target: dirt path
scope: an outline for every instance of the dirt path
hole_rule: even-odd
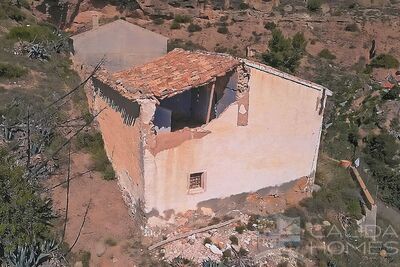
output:
[[[127,206],[123,202],[122,195],[117,185],[116,181],[104,181],[99,173],[89,173],[73,179],[70,184],[70,195],[68,219],[65,240],[71,245],[74,241],[79,231],[87,205],[91,202],[86,221],[79,239],[72,252],[76,254],[83,251],[87,251],[91,253],[90,266],[135,266],[133,258],[128,255],[128,251],[135,233],[132,219],[129,215]],[[90,156],[82,153],[77,153],[72,155],[72,177],[76,174],[90,169]],[[66,200],[66,186],[58,186],[53,192],[54,209],[60,215],[61,221],[64,217]],[[54,185],[65,180],[65,176],[55,176],[49,180],[49,185]],[[62,229],[62,222],[59,228]]]

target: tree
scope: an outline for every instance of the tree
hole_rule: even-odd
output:
[[[269,65],[285,71],[293,73],[299,65],[301,59],[304,55],[307,42],[304,37],[303,33],[296,33],[292,38],[288,37],[287,39],[279,29],[274,29],[272,32],[272,38],[269,43],[269,51],[263,54],[262,57],[264,62]]]

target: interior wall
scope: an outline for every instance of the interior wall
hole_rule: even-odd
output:
[[[231,104],[236,101],[237,80],[237,74],[235,71],[234,73],[229,76],[228,75],[228,80],[222,91],[222,95],[220,96],[215,108],[216,117],[219,117],[222,112]]]
[[[311,174],[315,171],[322,123],[322,117],[319,113],[319,105],[322,92],[252,68],[250,74],[250,82],[248,120],[248,126],[237,126],[238,112],[239,108],[237,102],[231,105],[219,117],[202,128],[211,133],[201,138],[188,140],[175,147],[161,151],[154,156],[149,150],[145,150],[144,164],[146,211],[154,209],[160,212],[171,209],[177,212],[195,208],[198,202],[214,198],[221,198],[235,194],[254,191],[271,186],[279,185]],[[194,194],[188,194],[188,174],[206,170],[206,187],[204,193]]]
[[[169,98],[164,99],[160,101],[160,106],[165,108],[171,111],[172,113],[172,118],[176,120],[187,119],[189,119],[191,115],[191,104],[192,94],[191,90],[189,90],[182,92],[182,93]]]
[[[170,132],[171,130],[171,123],[172,111],[166,108],[159,106],[157,106],[156,109],[154,116],[153,124],[154,124],[156,132]]]
[[[206,123],[207,118],[208,108],[210,100],[210,98],[211,88],[212,84],[192,89],[192,97],[191,101],[192,105],[191,108],[191,112],[192,120],[196,121],[202,124]]]

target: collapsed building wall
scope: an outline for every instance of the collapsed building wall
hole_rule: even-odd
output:
[[[207,66],[207,71],[202,71],[202,81],[182,86],[181,81],[186,81],[186,77],[193,77],[202,65],[196,66],[192,73],[185,73],[186,63],[196,56],[199,62],[207,61],[204,54],[187,55],[188,52],[177,51],[168,58],[182,55],[182,69],[171,71],[182,75],[176,79],[178,88],[168,85],[171,79],[169,67],[175,65],[165,59],[159,64],[164,64],[164,75],[157,73],[158,61],[150,64],[155,68],[149,71],[148,65],[132,69],[123,73],[109,75],[105,72],[92,79],[91,88],[88,92],[89,103],[94,113],[107,107],[97,119],[104,141],[107,154],[113,165],[128,204],[132,204],[138,200],[144,200],[145,210],[157,215],[169,210],[177,212],[194,209],[199,202],[283,184],[307,176],[310,189],[312,185],[317,161],[323,114],[326,98],[331,92],[325,88],[305,81],[263,65],[250,63],[245,60],[227,62],[225,70],[214,72],[216,66]],[[177,114],[184,117],[179,127],[175,127]],[[197,122],[193,124],[193,117],[198,118]]]
[[[168,140],[168,136],[179,139],[179,135],[186,139],[175,146],[166,146],[162,149],[151,150],[147,147],[144,152],[145,201],[147,211],[155,210],[159,212],[170,210],[177,212],[195,208],[198,203],[205,200],[258,190],[266,187],[278,185],[306,176],[313,176],[316,166],[322,121],[322,115],[320,111],[325,103],[325,90],[318,90],[303,83],[298,83],[258,69],[252,66],[248,83],[249,91],[242,90],[237,101],[228,106],[218,118],[197,129],[186,129],[172,133],[163,133],[164,140]],[[192,137],[200,132],[205,134],[199,138],[186,138],[189,132]],[[195,191],[191,189],[192,182],[200,181]],[[239,77],[238,86],[242,86],[243,77]]]
[[[139,117],[140,107],[138,103],[126,99],[116,92],[109,86],[93,77],[90,90],[92,93],[87,96],[92,97],[91,101],[92,112],[95,114],[101,111],[97,119],[98,127],[102,134],[107,155],[110,160],[118,178],[118,183],[123,193],[124,198],[128,205],[134,208],[134,203],[137,203],[139,199],[144,201],[144,186],[142,160],[142,146]]]

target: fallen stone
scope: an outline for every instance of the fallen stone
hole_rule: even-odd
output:
[[[285,5],[284,7],[284,11],[287,12],[292,12],[293,11],[293,7],[290,5]]]
[[[321,10],[323,14],[325,14],[329,13],[330,9],[329,4],[325,3],[321,5]]]
[[[189,236],[188,235],[188,239],[187,237],[189,244],[193,245],[195,243],[196,239],[196,235],[194,234]]]
[[[222,242],[221,238],[218,236],[212,236],[211,239],[212,243],[215,244],[220,244],[218,243]]]
[[[317,192],[321,190],[321,186],[317,185],[318,184],[313,184],[313,191]]]
[[[203,207],[199,208],[201,209],[202,213],[206,216],[214,217],[215,215],[215,214],[211,208]]]
[[[106,248],[106,247],[104,243],[105,242],[99,241],[95,244],[95,251],[97,256],[100,257],[105,254]]]
[[[210,251],[214,254],[219,255],[221,255],[222,257],[223,254],[221,250],[216,246],[212,244],[212,245],[209,246]]]

